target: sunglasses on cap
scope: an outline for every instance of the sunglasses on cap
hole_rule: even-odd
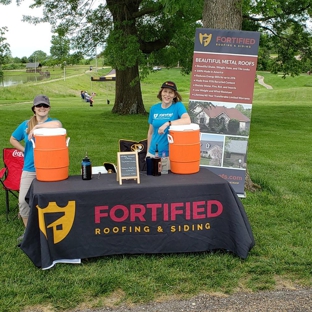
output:
[[[45,108],[49,108],[50,106],[46,104],[37,104],[39,105],[35,105],[35,107],[40,108],[41,107]]]

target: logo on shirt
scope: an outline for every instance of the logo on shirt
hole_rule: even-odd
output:
[[[154,115],[154,119],[170,119],[173,115],[173,113],[163,113],[159,114],[154,114],[153,117]]]

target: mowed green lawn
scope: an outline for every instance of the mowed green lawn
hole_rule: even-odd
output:
[[[39,309],[46,311],[62,311],[81,306],[93,308],[105,305],[117,305],[123,302],[133,303],[192,296],[196,294],[222,292],[227,294],[239,291],[261,291],[284,287],[311,287],[312,203],[311,152],[312,133],[311,118],[312,76],[304,75],[286,79],[266,73],[258,73],[265,77],[265,82],[274,87],[271,91],[255,83],[247,164],[252,180],[262,187],[259,191],[252,193],[247,191],[247,196],[242,201],[251,224],[256,244],[245,261],[230,254],[218,252],[160,255],[131,255],[103,257],[83,260],[81,265],[59,264],[47,272],[36,268],[24,253],[16,247],[16,239],[23,231],[22,221],[15,218],[16,211],[12,211],[8,223],[5,217],[4,191],[0,193],[1,252],[0,257],[0,306],[2,311],[23,311]],[[70,175],[80,174],[80,162],[87,151],[94,166],[102,165],[104,161],[115,162],[119,139],[145,139],[148,130],[147,116],[119,116],[111,113],[114,100],[115,82],[91,82],[90,76],[96,74],[78,67],[64,79],[59,71],[59,80],[47,83],[29,84],[0,89],[0,103],[1,127],[0,148],[9,146],[9,138],[12,132],[21,121],[30,117],[33,96],[46,93],[51,99],[51,116],[60,119],[69,136]],[[190,76],[182,76],[177,69],[164,69],[150,75],[142,84],[144,102],[147,112],[157,100],[156,96],[162,82],[168,79],[176,82],[187,106],[189,96]],[[80,99],[80,90],[97,93],[93,108]],[[100,74],[108,73],[110,68],[102,69]],[[16,202],[12,201],[12,209]]]

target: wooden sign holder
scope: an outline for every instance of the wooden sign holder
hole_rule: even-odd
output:
[[[139,166],[138,159],[138,153],[139,152],[136,151],[132,152],[118,152],[117,155],[117,181],[119,181],[119,184],[122,185],[122,180],[124,179],[128,180],[129,179],[133,179],[137,180],[137,183],[140,184]]]

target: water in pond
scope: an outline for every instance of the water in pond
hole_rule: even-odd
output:
[[[17,76],[11,76],[5,75],[4,77],[0,77],[0,87],[7,87],[15,85],[22,84],[28,82],[34,82],[39,81],[45,78],[44,76]]]

